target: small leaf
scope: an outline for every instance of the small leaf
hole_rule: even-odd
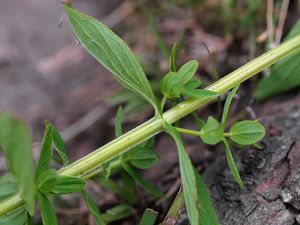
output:
[[[85,190],[84,190],[80,192],[82,193],[81,194],[91,214],[92,214],[96,224],[99,225],[105,225],[105,223],[99,210],[95,202],[93,201]]]
[[[236,182],[238,183],[241,188],[243,188],[243,183],[240,177],[240,176],[239,172],[235,163],[230,149],[229,144],[225,138],[223,140],[224,146],[225,144],[226,156],[227,160],[232,173],[234,177]]]
[[[134,151],[131,153],[130,151],[129,157],[126,159],[135,167],[141,169],[147,169],[151,167],[157,162],[158,158],[157,154],[155,154],[152,150],[146,149],[138,149]]]
[[[57,178],[55,186],[52,188],[51,193],[58,194],[69,194],[69,193],[81,191],[85,189],[85,181],[81,178],[73,176],[63,175],[58,175]]]
[[[144,212],[140,222],[139,225],[154,225],[157,217],[158,215],[159,214],[151,209],[147,208]]]
[[[235,86],[227,97],[225,103],[223,111],[221,123],[221,128],[223,132],[226,127],[227,120],[228,114],[232,100],[237,91],[239,87],[239,85],[238,85],[236,86]]]
[[[171,99],[179,98],[182,92],[184,85],[182,81],[181,75],[178,73],[172,72],[170,72],[164,76],[161,83],[161,91],[164,96],[166,96]]]
[[[0,218],[0,225],[28,225],[28,216],[27,211],[24,206],[19,209],[15,210],[11,213],[5,216],[1,217]]]
[[[32,145],[30,132],[25,124],[20,121],[13,119],[9,113],[0,113],[0,146],[4,152],[9,168],[11,172],[14,176],[18,183],[20,187],[21,193],[21,198],[25,201],[27,209],[30,215],[34,215],[35,205],[35,201],[34,178],[34,166],[32,157],[31,152],[31,145]]]
[[[127,173],[135,180],[135,182],[148,192],[156,197],[161,197],[163,194],[159,189],[150,182],[145,179],[144,177],[134,170],[131,166],[126,163],[122,163],[122,166]]]
[[[184,87],[182,93],[183,95],[187,97],[198,98],[206,98],[213,97],[217,95],[217,93],[209,90],[201,89],[195,89]]]
[[[37,193],[37,197],[40,205],[41,210],[41,214],[43,225],[58,225],[56,216],[55,211],[51,202],[46,195],[38,191]]]
[[[69,162],[69,158],[67,156],[66,148],[63,140],[60,134],[52,124],[53,128],[53,142],[56,148],[56,150],[62,160],[63,167],[64,166],[66,166]]]
[[[212,117],[210,116],[207,121],[207,122],[202,128],[200,131],[200,136],[203,142],[210,145],[214,145],[222,141],[223,137],[223,133],[220,127],[220,125],[218,121]]]
[[[69,17],[72,28],[76,36],[84,47],[92,56],[106,67],[124,87],[136,93],[137,93],[150,103],[151,103],[157,113],[159,113],[159,107],[149,82],[141,66],[129,48],[120,37],[119,37],[106,26],[100,22],[93,18],[83,14],[68,5],[65,5],[65,10]]]
[[[185,85],[186,88],[190,89],[194,89],[200,87],[202,83],[200,79],[194,77],[190,79]]]
[[[242,121],[234,123],[232,127],[230,129],[230,139],[236,143],[242,145],[251,145],[256,143],[262,139],[264,137],[265,133],[265,129],[259,122],[255,121],[245,120],[246,121]]]
[[[123,170],[121,171],[122,187],[122,197],[126,199],[127,202],[131,204],[135,204],[138,202],[138,198],[135,185],[135,181],[133,177],[128,174],[125,170]]]
[[[195,60],[190,60],[181,67],[178,71],[178,73],[181,77],[181,81],[184,85],[185,84],[190,80],[191,80],[195,73],[196,73],[198,66],[198,62]]]
[[[208,191],[204,182],[202,178],[196,169],[194,168],[198,192],[198,201],[201,206],[199,210],[199,225],[219,225],[218,218],[210,198]]]
[[[36,184],[37,182],[37,186],[40,191],[46,194],[50,192],[54,187],[56,185],[57,179],[58,174],[57,174],[56,170],[51,168],[41,173],[38,178]]]
[[[105,214],[103,214],[103,218],[107,223],[111,223],[118,220],[123,219],[131,215],[131,207],[129,205],[125,204],[120,204],[108,210],[107,210]]]
[[[103,175],[105,179],[108,179],[111,173],[111,161],[104,163],[103,166]]]
[[[37,167],[35,173],[35,179],[38,179],[40,175],[48,169],[48,166],[52,158],[52,148],[53,132],[53,128],[52,124],[46,122],[45,125],[46,126],[42,143],[41,147],[40,154]]]
[[[166,124],[166,131],[169,133],[176,143],[178,150],[179,157],[180,171],[182,182],[185,201],[186,206],[189,219],[191,224],[194,225],[199,225],[199,213],[198,215],[199,206],[197,202],[198,196],[194,171],[192,163],[188,155],[185,150],[182,140],[177,130],[170,125]]]

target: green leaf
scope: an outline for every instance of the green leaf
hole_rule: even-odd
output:
[[[51,193],[58,194],[69,194],[69,193],[81,191],[85,189],[85,181],[81,178],[73,176],[63,175],[58,175],[57,178],[55,186],[51,189]]]
[[[131,204],[135,204],[138,202],[138,198],[135,185],[135,181],[133,177],[130,175],[124,170],[121,171],[122,187],[122,196],[127,202]]]
[[[199,210],[199,225],[219,225],[218,218],[214,208],[211,201],[208,191],[204,182],[202,178],[196,169],[194,168],[195,175],[198,192],[198,201],[201,206]]]
[[[221,128],[223,132],[226,127],[227,119],[228,118],[228,114],[230,107],[232,101],[234,96],[236,93],[239,87],[239,85],[238,85],[236,86],[235,86],[227,97],[225,103],[223,111],[221,123]]]
[[[177,71],[176,66],[176,61],[177,51],[176,44],[175,42],[172,46],[171,53],[169,59],[169,71],[171,72],[175,72]]]
[[[181,75],[178,73],[172,72],[170,72],[164,76],[161,83],[161,91],[164,96],[166,96],[171,99],[179,98],[182,92],[184,85],[182,81]]]
[[[103,214],[103,219],[108,223],[110,223],[127,217],[131,215],[131,207],[129,205],[125,204],[120,204],[108,210],[107,210],[105,214]]]
[[[187,97],[198,98],[206,98],[213,97],[217,95],[217,93],[209,90],[201,89],[196,89],[184,87],[182,91],[182,94]]]
[[[203,142],[210,145],[214,145],[222,141],[223,137],[223,133],[220,127],[220,125],[218,121],[214,118],[210,116],[209,115],[207,122],[202,128],[200,131],[200,136]]]
[[[35,203],[35,197],[34,182],[33,178],[34,176],[34,166],[32,157],[31,152],[31,145],[32,145],[30,132],[25,124],[20,121],[13,119],[9,113],[0,113],[0,146],[4,152],[9,168],[11,172],[14,176],[18,183],[20,187],[21,193],[21,198],[25,201],[26,207],[30,215],[34,215]]]
[[[27,209],[26,211],[25,207],[21,207],[23,208],[18,209],[7,215],[2,217],[0,217],[0,225],[28,225],[28,218]]]
[[[239,172],[232,155],[229,145],[228,141],[224,138],[223,140],[224,146],[225,144],[226,156],[227,160],[232,173],[234,177],[236,182],[238,183],[241,188],[243,188],[243,183],[240,176]]]
[[[230,129],[230,139],[236,143],[242,145],[251,145],[256,143],[262,139],[265,135],[265,129],[258,121],[254,121],[247,120],[234,123],[233,125]]]
[[[191,60],[186,63],[178,70],[178,74],[181,76],[181,80],[183,84],[185,84],[190,80],[191,80],[195,73],[196,73],[198,66],[198,62],[195,60]]]
[[[69,17],[72,28],[76,36],[84,47],[93,57],[107,68],[124,87],[140,95],[152,105],[158,114],[159,111],[158,104],[151,87],[141,66],[127,45],[123,41],[123,40],[114,33],[106,26],[97,20],[75,10],[68,5],[65,5],[65,10]]]
[[[151,167],[157,162],[158,158],[157,154],[151,150],[150,149],[146,149],[142,148],[140,149],[136,149],[136,150],[132,152],[128,152],[130,153],[128,157],[126,159],[135,167],[141,169],[147,169]]]
[[[43,225],[58,225],[56,216],[55,211],[51,202],[46,195],[41,192],[38,191],[37,193],[37,197],[40,205],[41,210],[41,214]]]
[[[122,135],[123,134],[122,125],[122,111],[123,111],[121,106],[120,106],[117,111],[116,117],[115,120],[115,136],[118,137]]]
[[[48,168],[48,166],[52,158],[52,148],[53,132],[53,128],[52,124],[46,122],[45,125],[46,126],[42,143],[41,148],[40,154],[37,167],[35,173],[35,179],[38,179],[42,173],[46,171]]]
[[[53,142],[55,146],[57,152],[62,160],[63,167],[64,166],[66,166],[69,162],[69,158],[67,156],[66,148],[63,140],[60,134],[52,124],[53,128]]]
[[[159,214],[151,209],[147,208],[144,212],[140,222],[139,225],[154,225],[157,217],[158,215]]]
[[[125,171],[135,180],[135,182],[148,192],[154,196],[157,197],[161,197],[163,194],[157,187],[150,182],[148,181],[141,175],[133,169],[130,165],[126,163],[122,163],[122,166]]]
[[[0,179],[0,202],[4,200],[17,193],[18,191],[18,184],[16,180],[15,179],[12,174],[4,174]]]
[[[194,77],[190,79],[185,85],[186,88],[190,89],[194,89],[200,87],[202,83],[200,79]]]
[[[93,216],[96,224],[99,225],[105,225],[105,223],[99,210],[95,202],[93,201],[85,190],[84,190],[80,192],[90,212]]]
[[[262,78],[259,82],[254,92],[254,96],[256,99],[263,100],[290,90],[294,88],[299,87],[300,83],[300,73],[299,75],[300,67],[300,50],[298,50],[281,60],[271,67],[270,72],[268,76]],[[285,40],[286,41],[300,34],[300,19],[294,26]]]
[[[199,225],[199,206],[197,202],[198,196],[194,171],[192,163],[188,155],[185,150],[182,140],[179,134],[175,128],[170,125],[166,124],[165,127],[166,127],[166,131],[169,133],[176,143],[178,150],[179,157],[180,171],[182,182],[185,201],[185,203],[187,210],[188,216],[191,224],[194,225]]]
[[[51,168],[41,173],[38,178],[36,182],[37,184],[38,189],[42,192],[46,194],[50,192],[55,186],[57,181],[57,177],[58,175],[56,171],[56,170]]]

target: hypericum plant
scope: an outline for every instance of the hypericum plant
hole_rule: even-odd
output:
[[[36,198],[40,206],[43,225],[56,225],[57,221],[50,197],[75,192],[80,192],[97,224],[104,224],[128,216],[130,212],[130,205],[137,201],[134,191],[134,182],[155,196],[163,195],[155,186],[141,176],[135,168],[146,169],[152,166],[157,160],[157,156],[153,151],[151,137],[163,131],[169,134],[175,140],[178,150],[180,171],[182,182],[182,186],[162,224],[168,224],[168,219],[176,219],[181,206],[185,204],[191,225],[219,225],[218,219],[201,176],[194,167],[185,149],[180,133],[198,135],[205,144],[214,145],[222,142],[225,147],[228,163],[236,181],[242,186],[242,182],[230,150],[228,139],[236,145],[242,146],[256,144],[264,135],[265,131],[258,121],[242,121],[234,123],[228,131],[226,125],[230,104],[238,88],[239,84],[287,55],[300,49],[300,36],[295,37],[287,42],[259,57],[204,89],[199,89],[201,82],[194,77],[197,67],[197,62],[193,60],[186,63],[177,72],[173,53],[170,59],[170,72],[162,78],[161,89],[163,96],[161,101],[156,97],[140,65],[126,44],[108,28],[100,22],[73,9],[70,4],[66,4],[65,9],[69,17],[75,35],[86,50],[107,68],[124,87],[139,95],[154,107],[155,114],[153,118],[127,133],[122,134],[121,118],[122,110],[118,110],[115,129],[117,138],[86,156],[70,164],[68,160],[63,142],[59,134],[51,123],[46,122],[46,129],[42,143],[40,157],[36,167],[31,156],[31,142],[28,130],[21,122],[13,118],[7,113],[0,114],[0,145],[4,152],[12,175],[8,175],[0,179],[0,224],[28,224],[35,211],[35,204]],[[199,130],[190,130],[172,125],[177,121],[226,92],[233,88],[226,100],[221,122],[210,116],[206,122],[198,118]],[[124,197],[124,201],[102,215],[94,202],[86,192],[85,180],[93,176],[101,174],[100,183]],[[140,225],[151,225],[156,221],[157,213],[147,208],[141,220]],[[111,180],[109,174],[118,171],[122,174],[122,181],[120,185]],[[62,168],[58,171],[49,166],[52,159],[62,164]],[[165,104],[169,99],[176,105],[168,111],[164,111]],[[53,153],[53,146],[59,157]]]

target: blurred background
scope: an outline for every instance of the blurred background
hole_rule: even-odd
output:
[[[69,155],[73,161],[114,138],[113,120],[118,105],[122,104],[125,108],[125,130],[132,128],[151,117],[152,111],[143,101],[121,88],[109,73],[86,52],[74,38],[62,6],[58,0],[12,0],[0,2],[0,111],[10,111],[30,125],[35,145],[38,146],[44,131],[44,121],[47,117],[61,133],[66,142]],[[139,58],[158,96],[159,84],[157,80],[167,72],[169,53],[172,46],[176,41],[178,50],[178,65],[195,58],[200,63],[198,74],[206,85],[234,70],[272,47],[277,46],[299,18],[299,0],[264,0],[135,0],[73,0],[75,8],[102,21],[121,36]],[[169,160],[162,172],[159,165],[151,171],[146,173],[147,178],[155,182],[158,172],[167,173],[176,162],[177,155],[168,151],[170,144],[167,139],[161,137],[158,141],[157,152]],[[252,100],[248,96],[254,89],[258,78],[254,78],[246,84],[241,93],[239,104],[241,113],[234,119],[251,115]],[[209,164],[213,158],[212,154],[205,150],[204,159],[199,157],[199,145],[194,138],[186,138],[189,143],[198,151],[193,156],[194,160]],[[298,89],[294,90],[281,98],[285,99],[298,96]],[[205,116],[215,111],[212,107],[201,114]],[[173,173],[171,180],[177,180],[178,170]],[[117,201],[114,197],[108,196],[106,202]],[[192,121],[185,119],[184,123],[191,127]],[[37,157],[38,153],[36,149],[33,156]],[[269,9],[271,2],[273,7]],[[271,24],[267,21],[271,18]]]

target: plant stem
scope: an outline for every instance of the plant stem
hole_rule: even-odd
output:
[[[59,171],[60,174],[65,175],[82,176],[88,172],[98,167],[102,164],[123,153],[142,142],[164,130],[164,121],[171,124],[189,114],[229,90],[258,73],[287,55],[294,52],[300,48],[300,35],[295,37],[262,55],[207,87],[206,89],[216,92],[216,96],[208,98],[194,98],[183,101],[163,114],[163,118],[157,116],[153,118],[105,145],[97,149],[91,153],[67,166],[63,168]],[[23,205],[23,201],[18,193],[12,197],[0,203],[0,217]]]
[[[168,98],[168,97],[164,95],[162,100],[161,103],[161,111],[163,112],[164,107]]]
[[[176,127],[176,130],[181,133],[186,134],[197,136],[200,136],[200,132],[199,131],[187,129]]]

